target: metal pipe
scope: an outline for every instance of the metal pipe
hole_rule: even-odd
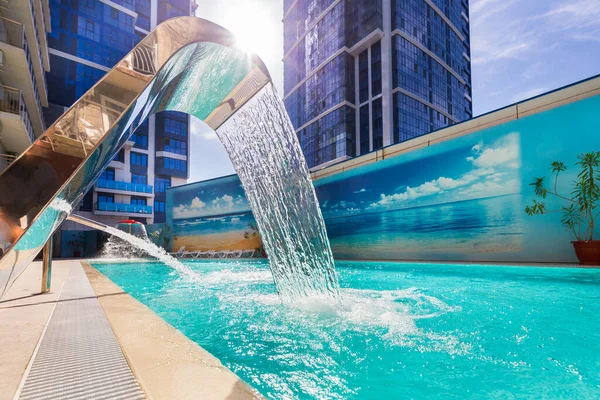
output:
[[[51,287],[52,263],[53,235],[50,237],[44,246],[43,251],[42,272],[41,289],[41,293],[45,293],[49,291]]]
[[[95,229],[105,232],[106,232],[109,227],[108,226],[90,219],[74,214],[72,214],[67,217],[68,221],[69,220],[89,227]]]

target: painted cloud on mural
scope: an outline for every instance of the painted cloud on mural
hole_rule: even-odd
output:
[[[207,201],[202,201],[199,197],[195,197],[189,204],[181,204],[173,208],[173,217],[176,219],[192,218],[210,215],[218,215],[229,214],[239,212],[246,212],[249,208],[248,204],[245,198],[238,194],[235,198],[230,195],[226,194]]]
[[[371,210],[404,208],[480,198],[519,193],[521,188],[517,169],[520,165],[519,133],[513,132],[497,140],[489,145],[482,141],[472,147],[470,155],[463,160],[471,166],[470,170],[456,177],[446,176],[440,176],[416,186],[400,186],[395,193],[381,193],[379,200],[370,204],[366,209]],[[449,166],[449,170],[453,169]]]
[[[243,189],[237,176],[229,176],[217,180],[213,180],[191,185],[169,189],[173,196],[173,203],[177,204],[172,210],[172,218],[179,219],[197,218],[199,217],[225,215],[235,213],[243,213],[251,210],[245,197]]]
[[[521,161],[519,132],[513,132],[490,140],[482,140],[472,145],[450,151],[438,148],[438,152],[428,157],[405,163],[386,166],[384,171],[377,171],[379,175],[365,176],[361,179],[357,177],[354,185],[352,177],[346,181],[345,187],[330,187],[328,193],[348,193],[347,195],[329,196],[321,205],[325,218],[354,215],[366,212],[373,212],[408,208],[519,193],[521,189],[519,170]]]

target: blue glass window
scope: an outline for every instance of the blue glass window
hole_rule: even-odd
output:
[[[134,165],[147,166],[148,158],[149,157],[145,154],[138,153],[134,152],[131,152],[130,155],[131,159],[130,160],[131,164]]]
[[[146,175],[134,174],[132,172],[131,178],[131,182],[135,184],[140,184],[147,185],[147,177]]]
[[[131,136],[131,140],[135,143],[134,147],[143,149],[147,149],[148,147],[148,136],[135,133]]]
[[[147,205],[147,199],[142,197],[138,197],[132,196],[131,199],[131,203],[129,204],[136,205]]]
[[[114,196],[113,194],[99,193],[98,192],[97,199],[98,203],[114,203]]]
[[[165,138],[161,143],[163,152],[164,151],[184,155],[188,154],[187,153],[187,144],[186,142],[169,138]]]
[[[99,178],[100,179],[111,181],[114,181],[115,179],[115,172],[114,168],[106,168],[102,173]]]
[[[165,202],[163,201],[154,200],[154,208],[155,212],[165,212]]]
[[[167,157],[158,157],[157,160],[157,166],[169,169],[174,170],[185,172],[187,171],[187,161],[183,160],[175,159]]]
[[[371,46],[371,70],[372,92],[372,97],[382,93],[382,81],[381,50],[381,43],[380,41]]]
[[[364,50],[359,56],[359,98],[360,104],[368,100],[369,96],[368,88],[369,78],[368,70],[369,66],[368,61],[368,50]]]
[[[379,149],[383,147],[383,127],[382,104],[382,99],[378,98],[372,102],[372,120],[373,142],[373,150]]]
[[[155,192],[158,193],[162,193],[166,192],[166,189],[170,187],[171,183],[170,178],[155,177]]]
[[[360,127],[359,125],[360,133],[360,154],[367,154],[370,150],[369,117],[369,105],[367,104],[360,108]]]

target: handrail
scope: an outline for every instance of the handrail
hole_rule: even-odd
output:
[[[109,180],[102,179],[98,179],[96,183],[96,188],[103,188],[108,189],[125,191],[141,193],[153,193],[153,186],[142,184],[138,184],[129,182]]]
[[[16,21],[0,16],[0,41],[4,42],[10,45],[23,49],[28,65],[31,66],[29,69],[33,87],[34,95],[38,110],[43,131],[45,131],[46,127],[42,111],[41,101],[39,97],[38,82],[34,71],[32,70],[33,62],[27,41],[26,31],[24,25]],[[44,87],[46,87],[45,75],[42,65],[42,78]],[[34,140],[35,134],[31,139]]]
[[[8,44],[16,47],[23,48],[24,41],[25,35],[24,26],[20,23],[16,21],[0,16],[2,23],[0,23],[0,41],[4,42]]]
[[[152,206],[135,204],[131,204],[114,202],[96,202],[96,210],[98,211],[115,212],[143,214],[152,214]]]
[[[0,173],[6,169],[16,158],[16,156],[8,154],[0,154]]]
[[[26,105],[23,99],[21,90],[8,86],[2,85],[3,93],[2,98],[0,98],[0,111],[19,115],[25,125],[26,131],[29,138],[32,143],[35,141],[35,137],[31,122]]]

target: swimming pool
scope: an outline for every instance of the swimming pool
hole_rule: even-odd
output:
[[[110,263],[93,261],[92,265],[183,333],[216,356],[228,367],[269,398],[331,399],[344,398],[377,399],[406,398],[600,398],[600,270],[557,268],[388,263],[378,262],[336,262],[344,302],[340,308],[316,300],[291,307],[280,304],[266,261],[209,260],[185,262],[199,275],[196,281],[178,277],[171,269],[159,263]]]

